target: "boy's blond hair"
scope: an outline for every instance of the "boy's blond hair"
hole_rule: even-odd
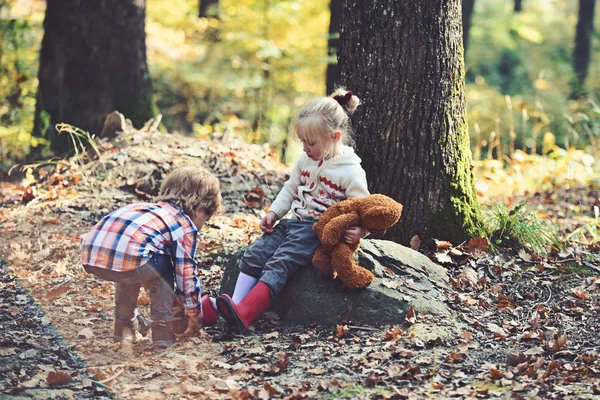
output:
[[[221,210],[223,200],[220,191],[220,185],[218,180],[215,175],[208,170],[198,165],[185,165],[176,168],[166,177],[161,186],[160,192],[155,201],[168,201],[179,207],[189,216],[194,217],[195,212],[198,208],[203,209],[205,213],[210,217]]]

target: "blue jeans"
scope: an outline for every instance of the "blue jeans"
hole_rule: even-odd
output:
[[[84,265],[85,270],[101,279],[115,282],[115,318],[121,320],[129,320],[133,318],[140,289],[143,285],[149,295],[151,303],[151,317],[153,321],[161,320],[172,321],[172,311],[174,300],[174,267],[170,255],[154,254],[147,262],[134,270],[124,272],[114,271],[102,268]]]
[[[313,224],[317,221],[311,220],[302,220],[282,219],[275,228],[274,232],[265,234],[250,246],[241,259],[241,271],[258,279],[269,287],[273,298],[278,295],[287,281],[299,268],[312,265],[313,253],[320,244],[318,237],[312,229]]]

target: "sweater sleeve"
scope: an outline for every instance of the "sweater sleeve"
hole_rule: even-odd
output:
[[[295,193],[300,183],[301,167],[306,156],[304,154],[295,165],[291,173],[290,177],[285,183],[283,187],[271,205],[270,210],[276,213],[279,219],[285,216],[290,209],[295,196]]]
[[[348,184],[346,188],[346,196],[348,199],[368,196],[370,194],[368,188],[365,171],[359,166],[357,166],[353,174],[350,176]]]

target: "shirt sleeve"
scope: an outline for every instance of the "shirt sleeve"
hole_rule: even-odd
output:
[[[370,194],[368,188],[366,177],[366,173],[362,167],[358,166],[350,177],[350,179],[346,188],[346,196],[348,199],[368,196]]]
[[[276,213],[279,219],[285,216],[290,209],[293,201],[296,194],[296,190],[300,184],[301,168],[305,156],[303,155],[295,165],[291,173],[290,177],[285,183],[283,187],[271,205],[270,210]]]
[[[181,300],[184,306],[186,315],[191,316],[198,315],[201,311],[200,295],[202,290],[201,285],[197,277],[197,267],[194,260],[196,243],[197,236],[197,232],[190,232],[183,235],[174,243],[175,249],[175,264],[177,293]]]

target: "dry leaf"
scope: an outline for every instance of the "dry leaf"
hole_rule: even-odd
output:
[[[386,332],[384,336],[384,340],[389,341],[401,338],[401,337],[406,335],[406,332],[403,331],[400,326],[396,325],[390,330]]]
[[[245,197],[245,202],[248,207],[257,208],[261,207],[265,198],[265,193],[263,189],[259,187],[255,187],[248,192]]]
[[[315,367],[317,368],[313,368],[306,371],[309,373],[315,375],[321,375],[327,372],[328,371],[320,367]]]
[[[493,323],[489,323],[485,326],[496,336],[502,338],[506,338],[508,335],[506,331],[501,327]]]
[[[78,333],[77,337],[79,338],[92,339],[94,336],[94,334],[91,328],[85,328],[78,332]]]
[[[349,331],[349,329],[347,325],[337,325],[337,330],[336,337],[341,338],[342,338],[347,335],[347,334]]]
[[[407,312],[405,315],[405,321],[409,323],[414,324],[416,321],[416,314],[414,310],[414,306],[411,306],[407,311]]]
[[[470,267],[464,267],[460,274],[458,275],[457,280],[463,288],[472,287],[474,288],[477,287],[478,279],[479,281],[476,271]]]
[[[415,250],[419,250],[420,249],[421,241],[418,235],[416,235],[412,237],[410,241],[410,245],[411,249]]]
[[[452,245],[450,242],[446,241],[442,241],[436,240],[434,239],[436,246],[436,248],[441,250],[444,249],[449,249],[453,246]]]
[[[71,382],[72,379],[70,374],[65,372],[59,371],[52,371],[48,373],[46,380],[47,383],[52,386],[61,385]]]
[[[504,373],[501,371],[495,368],[491,368],[493,369],[490,369],[490,375],[491,379],[496,380],[500,379],[504,377]]]
[[[52,289],[46,294],[45,299],[48,300],[54,300],[60,297],[61,297],[70,291],[70,289],[67,285],[63,285],[53,289]]]
[[[474,256],[472,257],[478,258],[483,257],[489,248],[489,244],[487,238],[483,237],[478,237],[469,241],[469,252]]]
[[[435,261],[441,264],[454,264],[454,262],[450,256],[449,257],[448,252],[439,252],[434,255]]]
[[[540,355],[544,353],[544,351],[542,347],[537,346],[532,348],[531,348],[524,352],[525,355]]]
[[[572,292],[574,295],[576,297],[583,300],[588,300],[592,297],[582,288],[574,288],[573,287]]]

